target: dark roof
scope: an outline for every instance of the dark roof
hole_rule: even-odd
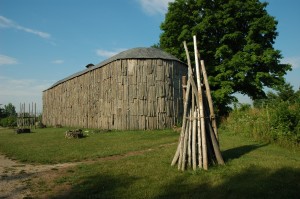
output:
[[[86,73],[92,70],[99,68],[112,62],[117,60],[130,59],[157,59],[174,60],[183,63],[178,59],[174,56],[160,49],[154,48],[144,48],[140,47],[142,48],[135,48],[124,51],[105,60],[94,66],[87,68],[84,70],[80,71],[54,83],[51,87],[45,90],[45,91],[50,89],[66,81]]]

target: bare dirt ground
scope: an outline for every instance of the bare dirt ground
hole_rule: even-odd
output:
[[[94,160],[89,160],[81,162],[66,163],[58,164],[47,165],[35,164],[29,164],[21,163],[15,160],[10,159],[5,156],[0,154],[0,199],[12,199],[35,198],[48,198],[41,195],[38,196],[36,195],[40,190],[36,190],[37,193],[31,193],[31,190],[39,186],[39,182],[46,182],[50,184],[53,183],[54,179],[65,173],[69,169],[77,165],[82,164],[89,164],[97,162],[102,162],[112,160],[116,160],[127,157],[139,155],[145,153],[145,152],[155,150],[150,148],[150,149],[129,152],[125,154],[112,156],[101,158]],[[177,143],[172,143],[160,145],[159,147],[166,147]],[[66,191],[72,187],[59,187],[63,190]],[[51,190],[55,192],[60,190]]]
[[[20,163],[14,160],[12,160],[0,154],[0,198],[13,199],[24,198],[28,197],[29,199],[31,195],[29,187],[29,182],[33,179],[39,178],[39,176],[43,176],[50,172],[54,170],[58,170],[74,166],[79,163],[68,163],[49,165],[38,165],[26,164]]]

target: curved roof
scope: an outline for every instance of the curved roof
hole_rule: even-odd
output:
[[[141,47],[139,48],[135,48],[123,51],[118,54],[111,57],[101,62],[100,63],[86,69],[78,72],[63,79],[55,83],[49,88],[45,90],[45,91],[50,89],[68,80],[76,77],[86,73],[92,70],[94,70],[110,63],[117,60],[130,59],[155,59],[174,60],[183,63],[178,59],[174,56],[160,49],[156,48],[145,48]]]

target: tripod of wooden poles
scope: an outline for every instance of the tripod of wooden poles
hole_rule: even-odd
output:
[[[208,82],[204,61],[200,59],[200,54],[198,53],[196,36],[193,36],[195,60],[195,67],[192,67],[190,58],[186,43],[185,41],[184,46],[188,63],[188,79],[186,83],[186,77],[183,77],[184,103],[184,109],[182,126],[178,146],[174,157],[171,164],[173,167],[177,162],[178,166],[178,169],[184,171],[187,167],[191,167],[194,171],[198,167],[207,170],[209,164],[218,164],[223,165],[224,163],[219,147],[218,136],[216,121],[214,113],[213,104],[210,89]]]

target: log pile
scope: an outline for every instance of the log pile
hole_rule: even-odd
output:
[[[31,129],[29,128],[17,128],[19,129],[15,129],[15,131],[17,134],[26,133],[31,133]]]
[[[74,130],[69,130],[65,132],[65,138],[83,138],[84,136],[84,135],[81,129],[78,129]]]
[[[173,166],[178,163],[178,169],[184,171],[187,167],[191,167],[194,171],[198,167],[207,170],[209,164],[218,164],[223,165],[224,161],[221,154],[219,146],[217,129],[212,100],[205,67],[204,61],[200,59],[200,55],[197,48],[196,36],[193,37],[194,45],[195,67],[192,67],[190,58],[186,43],[184,41],[184,46],[188,63],[188,79],[186,85],[183,84],[184,95],[184,107],[182,127],[178,145],[176,152],[171,164]],[[183,82],[185,81],[186,78],[183,78]]]

